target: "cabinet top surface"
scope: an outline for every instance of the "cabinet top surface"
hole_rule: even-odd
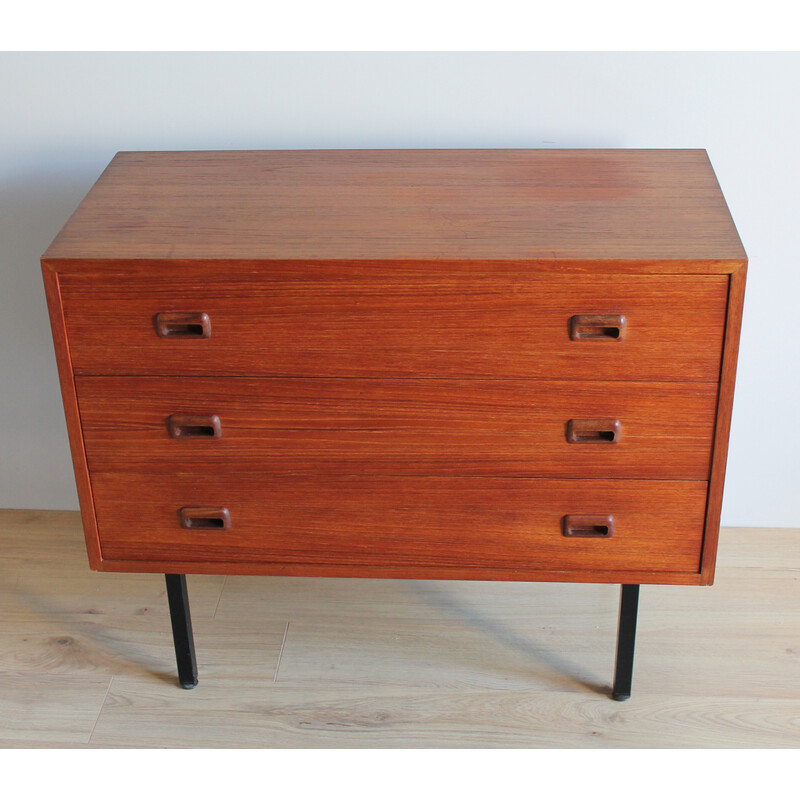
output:
[[[43,256],[47,259],[380,260],[681,261],[743,261],[746,257],[705,150],[543,150],[383,150],[120,152],[113,160]]]

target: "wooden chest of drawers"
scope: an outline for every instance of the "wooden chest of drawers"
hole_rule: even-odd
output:
[[[164,572],[704,584],[713,576],[747,259],[704,151],[484,151],[292,151],[118,154],[42,259],[90,563],[99,570]]]

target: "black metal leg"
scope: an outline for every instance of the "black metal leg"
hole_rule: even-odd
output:
[[[639,593],[640,585],[622,585],[619,616],[617,650],[614,683],[612,693],[613,699],[619,701],[628,699],[631,695],[633,664]]]
[[[179,682],[184,689],[193,689],[198,683],[196,660],[185,574],[166,574],[165,577],[178,670]]]

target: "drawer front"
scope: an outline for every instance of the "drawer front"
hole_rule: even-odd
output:
[[[76,374],[215,375],[350,377],[555,378],[589,380],[719,381],[728,281],[726,276],[581,275],[527,274],[512,266],[456,271],[433,263],[424,270],[372,265],[302,265],[221,272],[171,271],[169,276],[142,268],[132,274],[81,272],[60,276],[60,287],[73,367]]]
[[[147,476],[100,473],[92,480],[103,558],[124,561],[256,563],[526,570],[645,570],[659,572],[696,572],[699,568],[707,485],[701,482],[455,478],[351,478],[268,476],[253,474]],[[600,520],[613,516],[613,535],[604,537]],[[593,535],[565,535],[564,516],[573,517],[572,533]]]
[[[396,475],[457,475],[634,478],[708,480],[717,392],[716,384],[702,383],[450,380],[80,377],[76,381],[88,464],[91,472],[171,473],[235,468],[265,474]]]

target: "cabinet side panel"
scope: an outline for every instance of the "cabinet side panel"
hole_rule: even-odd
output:
[[[61,389],[73,464],[90,567],[96,570],[102,569],[102,560],[91,487],[86,459],[79,411],[61,299],[59,275],[42,259],[42,270]]]
[[[747,267],[746,262],[730,275],[729,294],[716,423],[702,557],[701,582],[707,586],[713,583],[715,569],[730,429],[745,288]]]

